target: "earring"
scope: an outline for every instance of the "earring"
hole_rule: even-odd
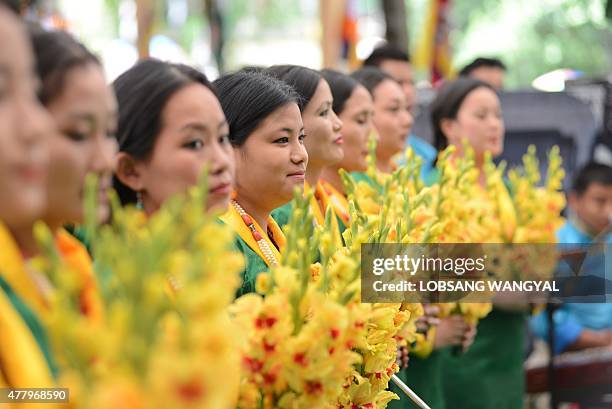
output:
[[[136,194],[136,208],[140,210],[143,210],[142,193],[141,191],[137,191]]]

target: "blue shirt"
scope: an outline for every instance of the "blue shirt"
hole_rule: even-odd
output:
[[[424,140],[412,134],[410,134],[407,139],[407,148],[410,147],[416,155],[422,158],[421,177],[424,181],[433,167],[434,161],[436,160],[438,152],[433,146]],[[405,156],[402,156],[399,161],[399,165],[405,164]]]
[[[555,343],[554,348],[554,353],[560,353],[577,340],[584,329],[597,330],[612,328],[612,303],[566,303],[553,313]],[[560,243],[592,244],[592,237],[579,229],[572,221],[568,220],[556,234]],[[542,312],[531,319],[530,325],[536,336],[546,339],[548,335],[548,324],[546,312]],[[605,243],[612,243],[612,233],[606,237]]]

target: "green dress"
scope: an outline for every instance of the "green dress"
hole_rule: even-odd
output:
[[[276,209],[271,212],[271,216],[282,229],[289,223],[291,215],[293,208],[294,201],[292,200],[286,204]],[[341,234],[346,230],[346,226],[343,220],[335,214],[335,216],[338,222],[338,226],[340,234]]]
[[[262,258],[253,250],[249,246],[242,238],[236,235],[236,238],[234,243],[236,250],[243,254],[245,261],[245,269],[241,272],[242,286],[237,290],[236,297],[239,297],[245,294],[255,292],[256,277],[263,272],[267,272],[269,268]]]
[[[350,175],[353,179],[355,183],[362,181],[365,182],[371,186],[376,188],[380,191],[382,192],[382,186],[364,172],[352,172]]]
[[[427,359],[420,362],[411,358],[410,365],[414,364],[414,371],[423,373],[420,382],[427,382],[427,376],[431,376],[430,381],[435,382],[442,387],[443,397],[438,407],[432,399],[431,409],[458,409],[522,409],[525,389],[523,363],[526,313],[505,311],[494,308],[492,312],[478,323],[478,331],[473,345],[464,354],[454,355],[449,350],[440,358],[436,358],[441,362],[431,362]],[[426,185],[430,186],[440,180],[440,170],[434,167],[424,180]],[[512,194],[506,179],[504,179],[507,189]],[[434,374],[437,368],[438,372],[437,378]],[[426,396],[421,397],[428,403]],[[440,390],[435,386],[431,387],[435,390]],[[429,365],[433,367],[423,369]]]
[[[445,362],[443,374],[443,382],[447,409],[522,409],[525,389],[523,362],[526,313],[522,312],[506,311],[494,308],[490,314],[479,322],[478,331],[474,343],[467,352],[458,356],[449,355]]]
[[[421,358],[411,354],[408,367],[397,373],[397,376],[433,409],[446,409],[442,381],[443,367],[446,357],[450,352],[449,348],[444,348],[435,350],[426,358]],[[388,404],[387,408],[392,409],[416,409],[418,408],[394,383],[390,382],[390,390],[398,395],[401,399],[392,401]]]
[[[490,314],[479,322],[474,343],[465,354],[457,356],[449,356],[444,366],[443,382],[447,409],[520,409],[524,408],[525,378],[523,365],[524,359],[524,342],[526,335],[526,312],[518,311],[510,311],[494,308]],[[435,169],[430,174],[434,183],[439,179],[439,171]],[[508,180],[504,177],[504,184],[512,197],[513,193]]]
[[[291,214],[293,210],[293,199],[291,201],[280,207],[276,209],[271,212],[271,216],[276,222],[281,229],[289,223]]]

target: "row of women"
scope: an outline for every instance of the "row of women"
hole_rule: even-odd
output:
[[[373,129],[378,137],[376,157],[379,172],[389,172],[396,167],[392,159],[405,148],[412,120],[402,89],[394,79],[375,68],[363,68],[349,76],[332,70],[317,71],[299,66],[275,66],[268,68],[247,68],[210,82],[202,73],[190,67],[150,59],[138,63],[107,86],[100,60],[67,33],[25,28],[17,17],[0,5],[0,283],[0,386],[29,387],[52,385],[57,372],[42,322],[48,307],[46,300],[54,285],[28,261],[41,252],[31,229],[35,221],[43,220],[54,233],[60,254],[79,271],[82,288],[81,311],[94,319],[100,313],[91,258],[84,246],[63,227],[82,224],[85,176],[93,172],[100,180],[98,217],[101,222],[110,218],[107,190],[114,186],[123,205],[135,204],[150,216],[170,197],[195,185],[206,166],[209,191],[208,208],[236,233],[236,244],[246,261],[240,294],[254,291],[256,275],[278,262],[285,241],[281,227],[291,213],[291,198],[296,186],[315,193],[310,208],[318,224],[329,207],[336,214],[335,225],[340,232],[351,222],[339,170],[362,172],[367,168],[368,139]],[[474,344],[462,355],[446,353],[452,346],[471,343],[470,328],[456,317],[441,320],[427,356],[414,357],[400,375],[434,408],[522,408],[522,313],[495,311],[480,323]],[[433,105],[434,129],[451,144],[459,144],[462,136],[469,135],[480,166],[485,150],[501,153],[503,129],[496,92],[482,82],[465,79],[446,85]],[[412,407],[405,397],[393,407]]]

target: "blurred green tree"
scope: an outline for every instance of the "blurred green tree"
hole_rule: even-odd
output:
[[[502,59],[508,67],[507,86],[512,88],[529,86],[534,78],[546,72],[559,68],[570,68],[582,71],[589,77],[600,77],[612,73],[612,22],[605,17],[606,0],[514,0],[510,1],[496,0],[454,0],[451,12],[453,57],[455,67],[460,68],[477,56],[494,56]],[[421,27],[414,15],[423,16],[425,0],[407,1],[407,5],[411,7],[409,24],[411,28],[412,50],[419,39]]]

